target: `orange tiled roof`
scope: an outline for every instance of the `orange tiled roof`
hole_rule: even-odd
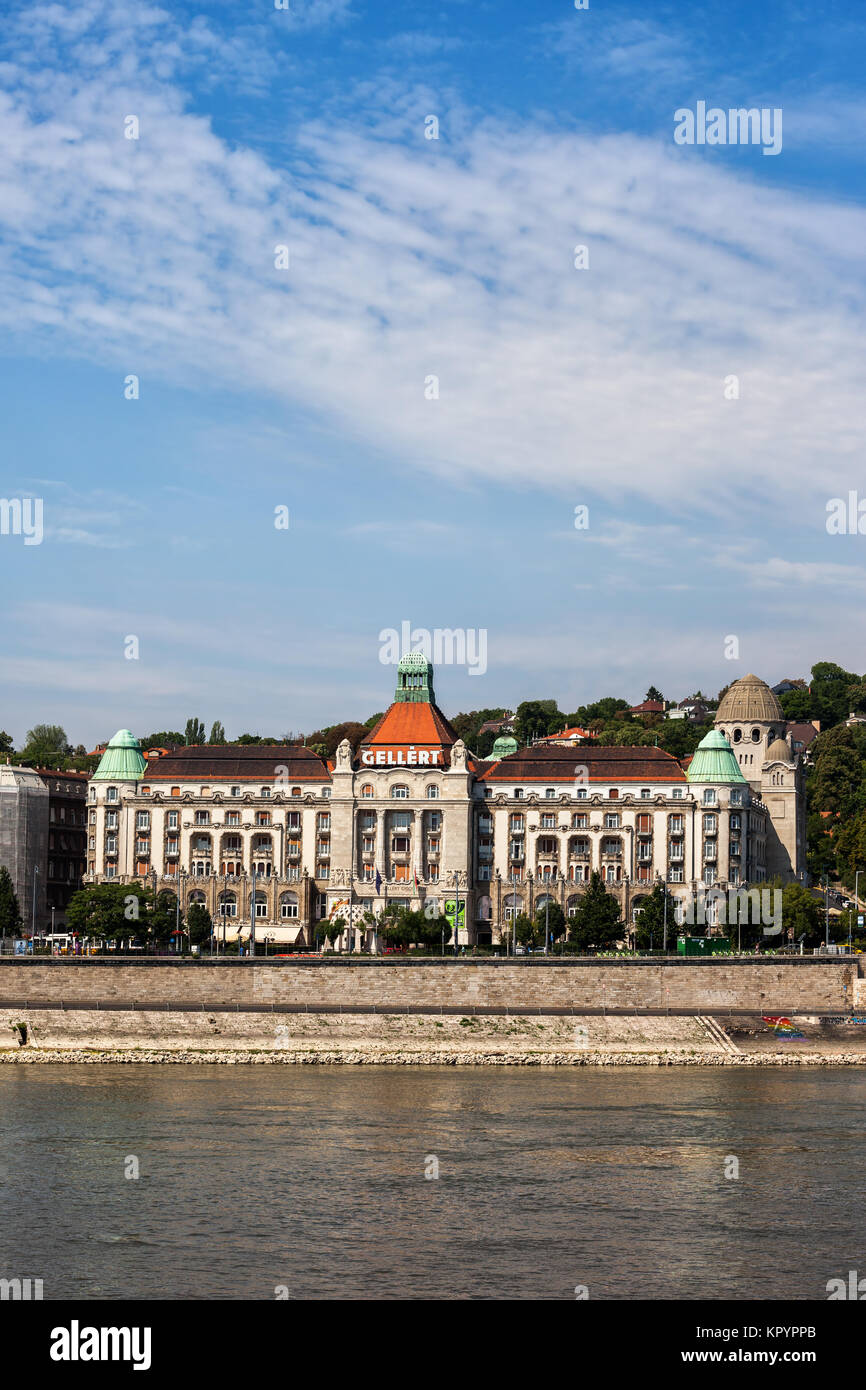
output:
[[[540,744],[507,756],[484,772],[480,780],[487,782],[508,782],[515,783],[537,781],[560,783],[574,778],[578,768],[587,770],[582,774],[589,783],[606,782],[612,785],[634,782],[686,782],[685,773],[677,759],[662,749],[652,746],[581,746],[579,750],[561,745]]]
[[[452,746],[457,740],[457,735],[437,706],[424,702],[394,702],[379,721],[361,741],[359,748],[398,746],[433,747]]]

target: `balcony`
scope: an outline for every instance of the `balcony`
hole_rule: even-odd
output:
[[[537,851],[537,860],[540,862],[557,862],[560,858],[558,849],[544,851],[540,850]]]
[[[261,845],[254,845],[252,848],[252,855],[256,858],[273,858],[273,849],[272,845],[263,846]]]
[[[300,844],[292,843],[288,843],[286,850],[286,858],[289,860],[298,860],[301,856],[301,848]]]
[[[569,860],[588,861],[591,857],[591,852],[589,848],[580,848],[582,849],[569,848],[568,855]]]
[[[175,859],[179,858],[180,854],[179,846],[176,845],[172,846],[170,845],[166,847],[165,856],[168,859]]]
[[[479,860],[486,861],[492,860],[494,855],[493,847],[489,846],[480,846],[478,849],[478,856]]]
[[[621,860],[623,856],[622,849],[609,849],[602,847],[601,852],[602,859]]]

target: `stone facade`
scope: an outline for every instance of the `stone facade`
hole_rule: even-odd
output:
[[[301,747],[228,746],[145,751],[145,759],[126,730],[114,737],[88,790],[88,881],[142,881],[180,891],[184,904],[199,900],[210,909],[219,938],[249,937],[254,922],[257,942],[313,944],[322,918],[340,916],[352,923],[352,946],[372,944],[363,916],[395,902],[458,922],[460,943],[498,941],[511,916],[556,902],[573,914],[594,870],[599,872],[628,923],[655,882],[664,881],[683,905],[702,891],[762,883],[769,876],[771,836],[767,806],[719,734],[700,765],[717,771],[697,776],[660,748],[538,745],[483,762],[466,749],[434,702],[432,666],[416,652],[400,661],[394,703],[354,750],[344,741],[330,762]],[[799,809],[803,794],[795,766],[793,787],[779,783],[778,794]]]

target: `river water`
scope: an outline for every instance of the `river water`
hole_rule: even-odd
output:
[[[856,1269],[866,1275],[864,1200],[866,1069],[577,1069],[130,1065],[0,1067],[0,1277],[43,1278],[45,1298],[306,1299],[474,1298],[573,1299],[579,1285],[594,1299],[826,1299],[826,1282]]]

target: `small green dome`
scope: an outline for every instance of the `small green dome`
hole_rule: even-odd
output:
[[[401,656],[398,666],[398,671],[412,671],[422,669],[426,669],[429,663],[423,652],[419,651],[411,651]]]
[[[510,735],[500,735],[494,742],[491,754],[491,759],[497,760],[508,756],[518,751],[519,745],[517,739]]]
[[[129,730],[124,729],[117,732],[110,741],[91,780],[112,781],[136,781],[144,774],[146,762],[142,754],[139,742]]]
[[[701,741],[689,765],[686,775],[689,783],[742,783],[746,781],[729,741],[720,730],[713,729]]]

